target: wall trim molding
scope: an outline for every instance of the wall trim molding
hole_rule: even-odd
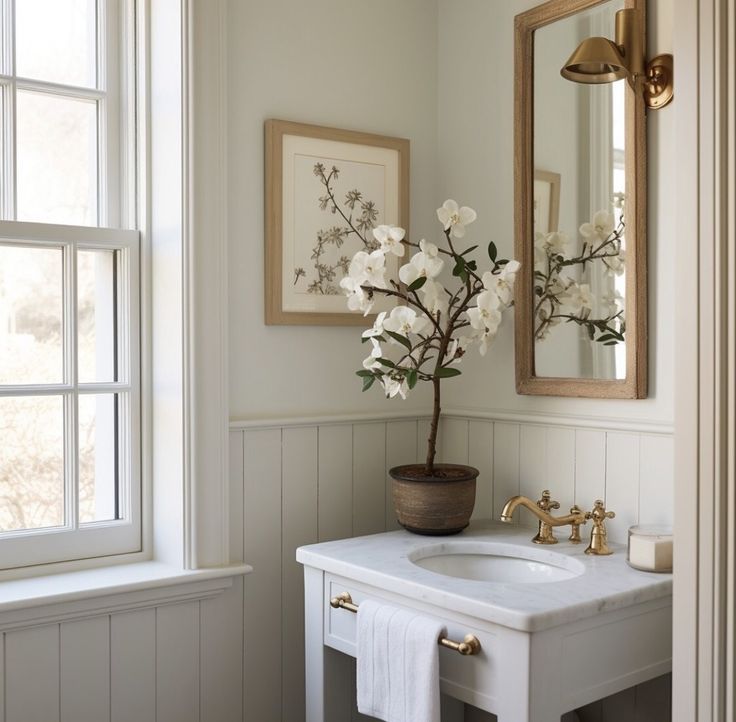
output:
[[[450,407],[442,412],[442,419],[453,419],[483,420],[493,422],[553,426],[663,435],[673,435],[675,426],[671,423],[646,420],[631,420],[608,417],[566,415],[541,412],[525,412],[505,410],[477,410]],[[333,425],[427,419],[431,418],[431,412],[418,410],[413,412],[375,412],[337,415],[333,414],[255,419],[230,420],[230,430],[266,429]]]
[[[674,144],[678,157],[675,246],[677,295],[675,303],[679,340],[676,368],[675,503],[675,533],[678,550],[674,562],[673,715],[674,722],[722,722],[736,715],[734,657],[736,643],[735,590],[736,541],[733,518],[736,508],[734,435],[736,428],[735,392],[736,380],[736,255],[732,246],[736,228],[736,92],[734,88],[736,47],[736,0],[675,0],[675,54],[677,61],[676,135]]]

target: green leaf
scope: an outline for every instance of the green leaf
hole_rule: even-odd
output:
[[[409,350],[411,352],[412,346],[410,341],[404,336],[394,332],[388,330],[384,330],[386,334]]]
[[[407,372],[406,377],[407,383],[410,390],[415,387],[418,379],[418,377],[416,369],[411,369]]]
[[[477,271],[477,262],[474,260],[467,262],[467,268],[468,268],[473,271]]]
[[[427,280],[427,276],[423,276],[418,278],[408,286],[408,291],[412,292],[418,290],[424,286]]]
[[[588,333],[589,338],[591,341],[594,340],[595,332],[594,328],[591,326],[587,326],[586,329]]]
[[[457,368],[445,367],[438,370],[435,374],[436,377],[441,378],[448,378],[457,376],[461,375],[461,371]]]
[[[362,391],[364,392],[371,388],[375,381],[375,377],[373,376],[369,376],[371,377],[365,377],[363,380],[363,386]]]
[[[606,342],[602,345],[607,346],[613,346],[618,344],[618,341],[615,340],[613,341]]]
[[[396,365],[391,361],[387,359],[383,358],[378,358],[377,361],[381,364],[387,367],[392,368],[396,368]]]
[[[491,261],[495,263],[497,257],[497,253],[498,253],[496,245],[492,242],[490,242],[488,248],[488,254]]]
[[[462,259],[458,259],[456,264],[453,270],[453,276],[461,276],[465,269],[465,261]]]
[[[356,375],[360,377],[371,377],[373,376],[373,372],[369,370],[365,369],[361,369],[363,370],[356,371]]]
[[[601,342],[616,340],[616,336],[610,333],[604,335],[597,338],[596,341]]]
[[[479,247],[477,246],[479,245],[475,245],[464,251],[459,255],[464,256],[470,253]]]

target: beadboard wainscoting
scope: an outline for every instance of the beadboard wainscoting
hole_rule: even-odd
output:
[[[0,722],[236,722],[242,719],[242,621],[243,589],[242,576],[227,579],[113,594],[102,597],[3,611],[0,615]]]
[[[306,544],[397,529],[392,509],[388,469],[395,465],[423,459],[430,422],[426,416],[362,417],[335,417],[231,423],[231,550],[233,561],[247,561],[255,570],[244,579],[244,719],[248,722],[297,722],[304,719],[304,635],[302,567],[295,562],[295,548]],[[629,525],[639,522],[672,522],[672,429],[662,425],[531,415],[450,412],[441,422],[439,460],[471,464],[480,470],[474,518],[498,518],[505,499],[519,492],[535,498],[548,487],[564,509],[576,503],[587,509],[600,497],[618,514],[609,524],[610,539],[624,543]],[[585,708],[583,722],[630,719],[640,722],[666,722],[670,719],[668,678],[663,678]],[[328,657],[344,680],[329,701],[339,720],[365,720],[354,709],[354,662],[335,652]],[[492,719],[468,709],[465,720]],[[534,526],[532,516],[519,518],[519,523]],[[635,710],[629,718],[618,713]]]

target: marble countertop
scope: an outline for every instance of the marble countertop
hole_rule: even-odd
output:
[[[310,545],[297,549],[297,559],[300,563],[434,605],[525,632],[536,632],[597,614],[672,596],[672,574],[638,572],[626,563],[626,547],[610,543],[614,555],[604,557],[584,555],[587,542],[575,545],[562,540],[564,531],[558,529],[559,544],[546,547],[530,542],[535,530],[494,522],[475,522],[460,535],[448,537],[429,537],[414,535],[404,530]],[[560,554],[570,558],[565,565],[576,566],[579,562],[586,568],[581,575],[563,581],[538,583],[501,583],[454,578],[425,569],[411,562],[425,546],[438,545],[437,553],[442,553],[441,545],[467,545],[469,553],[483,541],[519,546],[522,556],[526,550],[538,561],[558,562]]]

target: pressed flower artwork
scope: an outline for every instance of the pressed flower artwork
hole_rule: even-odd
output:
[[[361,322],[360,308],[345,309],[343,282],[349,282],[349,264],[357,252],[367,278],[397,278],[404,247],[394,228],[400,224],[405,227],[408,201],[408,141],[404,140],[280,121],[267,121],[266,323],[309,324],[353,324]],[[373,312],[381,312],[380,302]]]

